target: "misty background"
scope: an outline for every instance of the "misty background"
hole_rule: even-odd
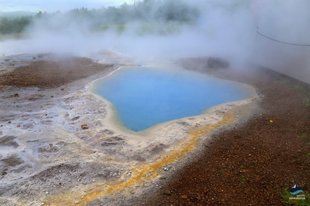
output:
[[[7,55],[25,53],[46,53],[50,52],[100,58],[100,53],[107,51],[117,52],[127,56],[142,64],[170,61],[185,57],[215,56],[228,59],[234,68],[247,69],[253,63],[274,69],[293,76],[304,81],[310,82],[310,0],[304,0],[166,0],[156,0],[130,1],[124,3],[119,1],[106,1],[102,4],[94,4],[95,0],[80,4],[75,4],[73,0],[64,5],[58,4],[61,8],[44,10],[44,5],[40,11],[7,12],[4,8],[0,15],[0,55]]]

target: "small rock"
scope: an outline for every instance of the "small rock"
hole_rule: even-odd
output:
[[[170,191],[167,191],[163,192],[163,195],[170,196],[172,195]]]
[[[82,124],[81,127],[81,129],[85,130],[89,129],[89,126],[86,124]]]
[[[183,199],[187,199],[188,198],[187,195],[181,195],[182,200]]]
[[[80,117],[81,116],[77,116],[73,118],[70,120],[74,121],[78,120]]]
[[[168,167],[164,167],[163,170],[165,171],[169,171],[169,168]]]

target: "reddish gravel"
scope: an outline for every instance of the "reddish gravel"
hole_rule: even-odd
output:
[[[102,72],[113,67],[110,65],[104,65],[95,63],[91,60],[86,58],[70,57],[46,61],[33,61],[30,65],[17,68],[14,71],[0,76],[0,86],[2,85],[22,87],[30,87],[34,86],[39,87],[57,87],[74,81],[80,79]]]
[[[198,70],[202,72],[210,72],[217,76],[239,81],[253,85],[263,97],[261,104],[262,114],[256,116],[240,127],[218,134],[199,157],[175,174],[167,184],[155,194],[148,194],[148,198],[137,201],[141,205],[265,205],[282,205],[280,193],[285,188],[291,187],[295,182],[303,187],[305,191],[310,192],[310,91],[309,86],[300,82],[266,69],[258,69],[254,71],[233,71],[229,69],[207,69],[206,62],[202,59],[196,59],[182,63],[189,69]]]

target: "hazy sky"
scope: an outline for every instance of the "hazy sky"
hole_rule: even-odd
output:
[[[135,1],[133,0],[0,0],[0,12],[13,11],[32,11],[36,12],[40,10],[45,11],[70,10],[68,9],[84,7],[91,8],[99,8],[104,6],[119,5],[126,2],[127,3],[131,3]]]

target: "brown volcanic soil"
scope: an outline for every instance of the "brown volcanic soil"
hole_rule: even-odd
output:
[[[295,183],[303,187],[305,191],[310,192],[310,86],[266,69],[259,69],[251,72],[239,71],[207,69],[206,62],[202,58],[183,62],[187,69],[198,70],[202,72],[210,72],[217,76],[244,82],[253,85],[263,97],[261,104],[262,114],[256,116],[246,123],[232,130],[216,135],[211,143],[207,145],[205,151],[173,176],[171,180],[155,194],[150,195],[147,199],[139,200],[139,205],[265,205],[282,205],[280,193],[285,188],[289,188]]]
[[[46,61],[42,60],[33,62],[27,66],[20,67],[9,73],[0,76],[0,85],[14,86],[21,87],[28,87],[33,86],[46,88],[47,87],[57,87],[74,81],[80,79],[102,72],[107,69],[112,67],[110,65],[104,65],[95,63],[91,60],[86,58],[70,57],[60,58]]]

